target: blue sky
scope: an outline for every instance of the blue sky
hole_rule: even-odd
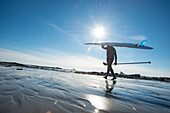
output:
[[[118,56],[118,62],[149,61],[149,60],[153,63],[150,65],[135,65],[113,66],[116,72],[122,71],[126,73],[141,73],[142,75],[163,76],[170,76],[170,62],[169,58],[170,54],[169,50],[170,48],[170,1],[168,0],[102,0],[29,0],[0,0],[0,61],[14,61],[23,63],[54,66],[57,66],[70,69],[75,68],[79,70],[87,70],[106,71],[106,67],[101,64],[106,58],[106,51],[102,50],[100,46],[87,46],[83,43],[90,42],[105,41],[138,43],[145,39],[150,40],[145,44],[155,48],[152,50],[142,50],[127,48],[116,48]],[[104,26],[106,34],[101,38],[96,38],[92,32],[96,26]]]

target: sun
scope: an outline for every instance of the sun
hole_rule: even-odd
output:
[[[105,30],[103,26],[97,26],[93,31],[93,35],[97,38],[101,38],[105,36]]]

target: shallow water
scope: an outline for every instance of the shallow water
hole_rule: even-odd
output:
[[[127,113],[161,113],[159,112],[166,113],[170,112],[170,83],[155,81],[141,80],[118,78],[116,81],[116,83],[110,80],[112,78],[108,78],[108,80],[103,79],[102,76],[86,75],[72,73],[68,73],[52,71],[35,69],[23,68],[23,70],[16,70],[17,67],[0,67],[0,113],[49,113],[68,113],[72,112],[76,113],[80,113],[84,112],[89,113],[106,113],[110,112]]]

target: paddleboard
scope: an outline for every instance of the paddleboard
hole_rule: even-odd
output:
[[[130,48],[143,49],[154,49],[152,47],[146,46],[144,45],[146,41],[147,41],[149,40],[145,40],[140,43],[135,44],[131,43],[126,43],[112,42],[106,42],[92,43],[85,43],[85,45],[104,45],[118,47],[126,47]]]

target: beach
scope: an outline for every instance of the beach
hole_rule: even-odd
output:
[[[119,113],[166,113],[170,112],[170,83],[167,82],[153,81],[134,79],[118,78],[113,82],[109,76],[107,81],[101,76],[94,75],[80,74],[47,70],[27,68],[21,67],[8,67],[0,66],[0,113],[114,113],[112,112]]]

